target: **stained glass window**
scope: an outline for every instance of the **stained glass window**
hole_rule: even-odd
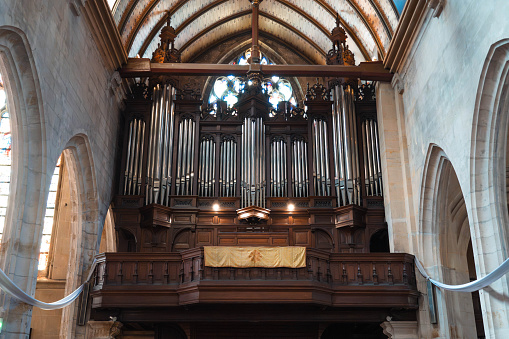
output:
[[[245,79],[233,76],[223,76],[216,79],[212,88],[209,98],[209,104],[213,106],[215,112],[217,108],[217,102],[220,100],[226,102],[228,108],[230,108],[238,102],[238,96],[243,92],[246,85],[250,86],[249,82],[246,83]],[[269,96],[269,101],[275,109],[277,107],[278,103],[282,101],[288,101],[293,105],[297,105],[293,92],[292,86],[288,80],[275,76],[271,78],[264,79],[262,86],[264,90]],[[248,61],[251,55],[251,51],[249,48],[230,64],[247,65]],[[260,64],[274,64],[262,52]]]
[[[5,220],[9,194],[10,190],[11,164],[11,145],[12,141],[11,136],[10,117],[7,105],[7,95],[4,82],[0,73],[0,243],[2,237],[5,224]]]
[[[58,160],[51,179],[50,188],[46,207],[46,211],[44,220],[42,240],[41,242],[39,259],[38,266],[38,270],[45,270],[48,265],[48,259],[50,248],[55,212],[56,207],[59,184],[59,180],[62,157],[61,155]]]

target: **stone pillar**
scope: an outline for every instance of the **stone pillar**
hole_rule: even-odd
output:
[[[383,333],[388,336],[388,339],[418,339],[418,326],[417,321],[393,321],[389,320],[384,322],[380,325],[383,329]]]
[[[415,248],[413,236],[416,232],[416,221],[413,202],[413,197],[408,157],[408,149],[404,116],[404,109],[401,95],[403,91],[402,83],[398,75],[394,76],[399,81],[393,81],[393,84],[379,83],[376,88],[377,116],[380,138],[380,152],[383,178],[384,200],[385,211],[388,227],[391,252],[398,252],[415,253]]]
[[[109,321],[88,321],[87,326],[86,335],[86,339],[112,339],[117,338],[121,331],[120,329],[124,325],[120,322],[116,321],[116,319]]]

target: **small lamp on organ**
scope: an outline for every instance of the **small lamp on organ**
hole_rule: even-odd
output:
[[[293,203],[289,203],[287,206],[287,209],[290,211],[294,211],[295,209],[295,205]]]
[[[219,211],[220,207],[219,203],[217,202],[215,202],[212,206],[213,210],[215,211]]]

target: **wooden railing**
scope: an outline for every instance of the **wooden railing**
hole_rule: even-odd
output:
[[[349,303],[361,306],[365,303],[372,305],[389,300],[396,304],[390,307],[417,307],[417,295],[413,255],[400,253],[338,254],[312,249],[307,249],[305,268],[223,268],[205,267],[202,247],[176,253],[105,253],[98,256],[98,264],[92,279],[92,297],[101,296],[94,303],[95,307],[121,307],[117,298],[108,303],[108,294],[120,290],[134,295],[165,291],[165,297],[173,295],[172,304],[199,303],[202,298],[209,298],[216,301],[214,293],[220,292],[227,302],[233,286],[237,292],[236,296],[243,300],[242,291],[252,291],[256,288],[257,293],[267,290],[281,298],[282,294],[290,285],[294,292],[317,289],[328,296],[319,300],[324,303],[338,304],[347,300],[342,298],[345,291],[360,292],[366,299],[348,297]],[[265,294],[258,299],[250,299],[246,301],[271,302],[270,295]],[[384,299],[372,300],[377,293],[388,296]],[[194,297],[190,297],[193,290],[200,291]],[[286,302],[292,302],[292,296],[288,295]],[[308,302],[314,302],[313,297]],[[146,299],[139,301],[143,304]],[[163,300],[153,299],[157,302]],[[369,299],[366,292],[370,294]]]
[[[264,280],[314,281],[334,285],[402,285],[415,288],[415,276],[413,256],[407,254],[393,253],[347,254],[332,254],[313,249],[307,249],[307,268],[223,268],[205,267],[202,247],[177,253],[105,253],[98,256],[98,266],[94,275],[94,288],[98,289],[105,285],[115,286],[122,285],[178,285],[201,281],[214,281],[233,280],[237,281]]]

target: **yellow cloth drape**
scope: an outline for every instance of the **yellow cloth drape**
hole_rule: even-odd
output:
[[[247,268],[252,267],[275,268],[279,267],[298,268],[306,267],[306,248],[290,246],[284,247],[239,247],[217,246],[204,246],[205,266],[212,267],[226,267]]]

